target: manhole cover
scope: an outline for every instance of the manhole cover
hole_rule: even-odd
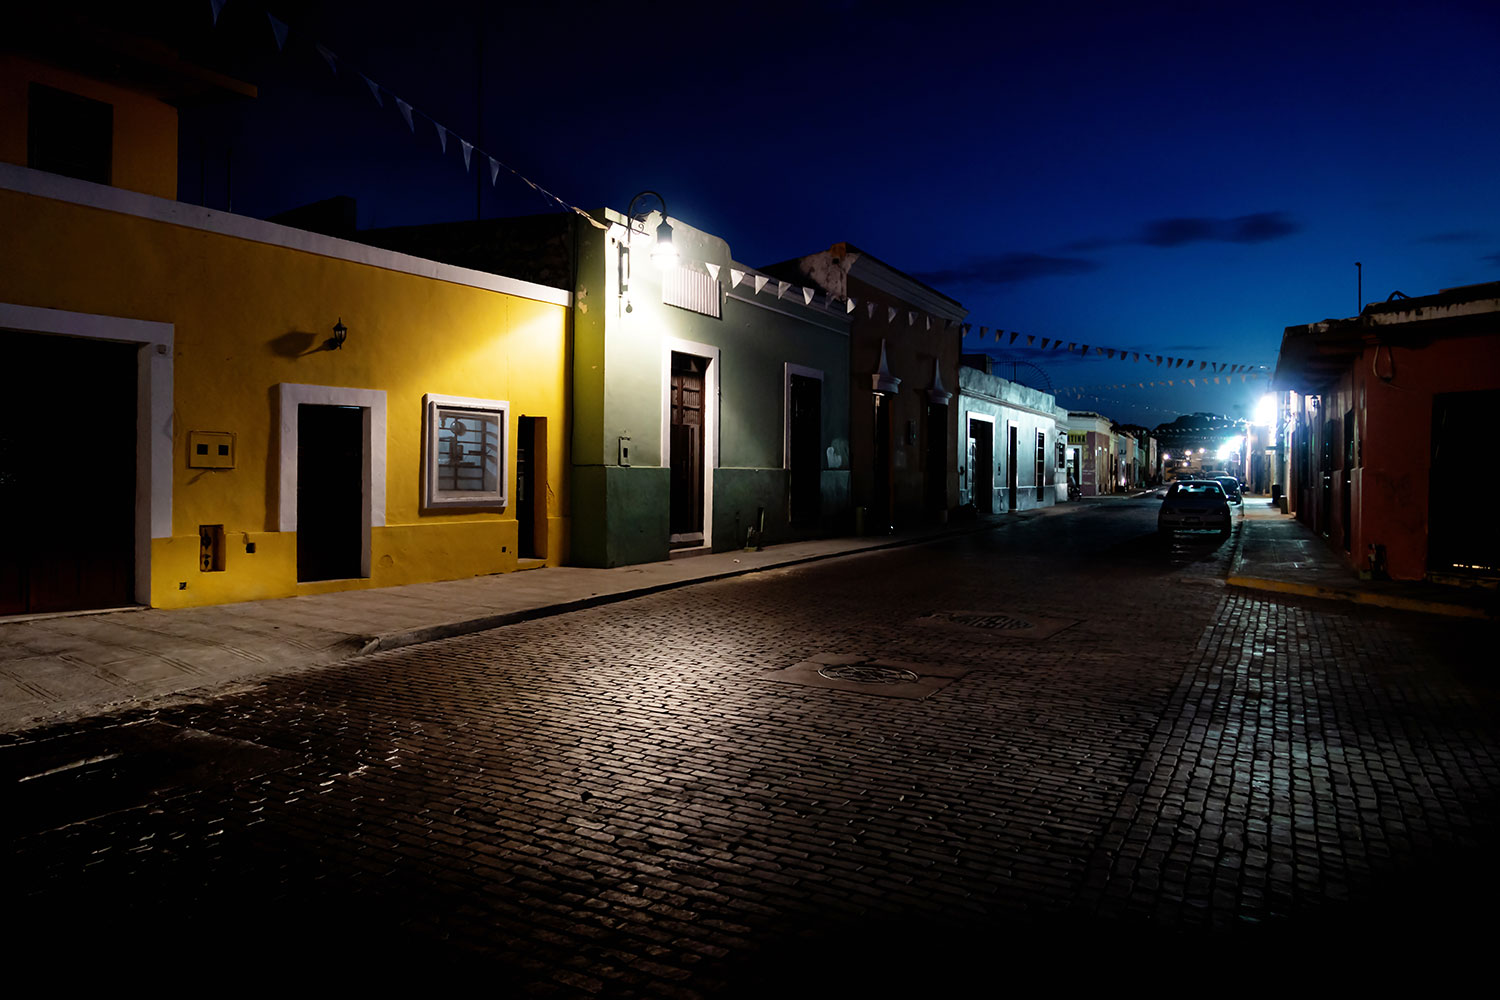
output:
[[[1031,622],[1006,615],[956,612],[937,612],[930,616],[957,624],[986,629],[1028,629],[1034,627]]]
[[[913,671],[867,663],[823,666],[818,672],[821,676],[831,679],[865,684],[880,685],[909,684],[917,682],[920,678]]]

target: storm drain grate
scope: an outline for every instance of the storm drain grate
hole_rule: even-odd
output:
[[[956,612],[934,612],[924,617],[956,624],[987,629],[1029,629],[1034,627],[1032,622],[1001,614],[991,614]]]
[[[817,670],[819,674],[827,679],[874,685],[909,684],[919,681],[919,675],[908,670],[871,663],[856,663],[824,666]]]

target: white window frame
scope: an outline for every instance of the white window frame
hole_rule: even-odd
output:
[[[361,495],[362,506],[361,517],[362,538],[360,579],[371,576],[371,528],[385,526],[386,476],[386,392],[381,390],[278,382],[276,389],[278,404],[278,531],[297,532],[299,409],[301,405],[327,405],[360,408],[362,413],[363,453]]]
[[[820,382],[820,401],[822,396],[821,385],[824,381],[824,371],[788,362],[784,364],[783,388],[784,392],[783,433],[783,469],[790,469],[790,407],[791,403],[790,380],[793,375],[815,379]],[[822,441],[822,427],[819,431],[820,445]]]
[[[511,432],[509,425],[510,406],[509,401],[428,393],[423,396],[423,450],[422,507],[430,509],[502,509],[508,507],[509,455]],[[438,413],[442,410],[461,410],[496,416],[499,428],[499,445],[497,457],[497,488],[492,491],[456,491],[444,494],[438,488],[437,436],[439,429]]]

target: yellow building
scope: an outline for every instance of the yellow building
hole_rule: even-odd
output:
[[[177,100],[212,90],[249,92],[245,86],[141,52],[123,51],[106,79],[19,56],[0,55],[0,397],[0,615],[142,604],[176,607],[459,578],[563,561],[568,537],[565,368],[569,297],[565,291],[394,253],[175,201]]]

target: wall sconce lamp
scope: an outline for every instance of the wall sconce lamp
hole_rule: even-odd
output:
[[[332,329],[333,335],[331,339],[332,344],[335,349],[341,349],[347,337],[348,329],[342,322],[341,317]]]
[[[644,199],[655,198],[661,205],[661,219],[655,231],[655,239],[650,252],[650,258],[657,267],[664,269],[676,264],[679,256],[673,240],[673,230],[667,219],[667,211],[664,198],[656,191],[647,190],[638,193],[631,199],[626,212],[627,235],[624,242],[620,261],[621,273],[621,295],[626,298],[625,311],[629,313],[632,309],[629,299],[630,265],[630,251],[637,218],[637,204]],[[649,213],[642,212],[639,217],[643,220]]]

